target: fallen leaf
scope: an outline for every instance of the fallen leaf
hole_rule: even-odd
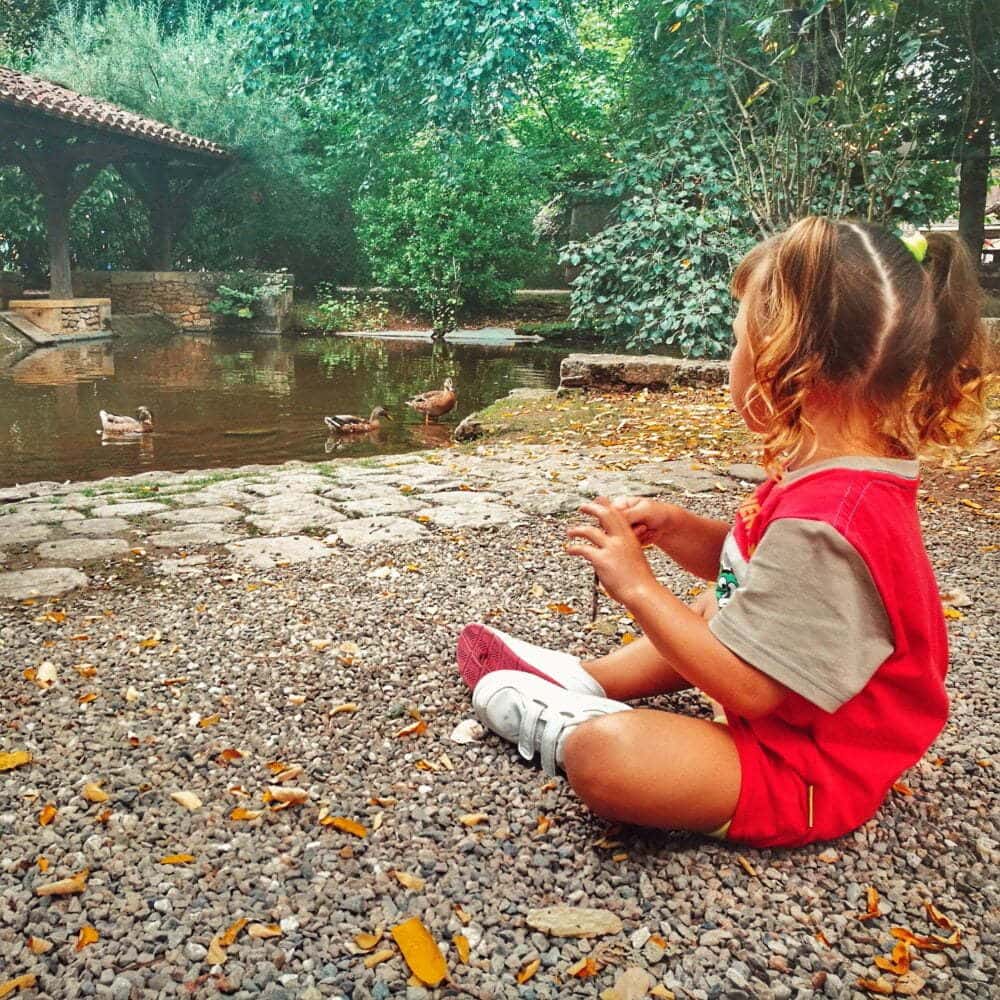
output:
[[[657,998],[657,1000],[676,1000],[676,996],[674,992],[661,984],[657,984],[649,991],[649,995]]]
[[[530,911],[525,918],[528,925],[534,929],[558,937],[589,937],[621,933],[622,923],[618,916],[607,910],[593,908],[564,906],[554,906]]]
[[[942,612],[944,617],[951,620],[962,620],[966,616],[958,609],[951,606],[944,606]]]
[[[468,925],[471,921],[471,915],[466,912],[460,905],[455,904],[453,908],[455,914],[458,920],[464,925]]]
[[[332,709],[330,713],[332,717],[339,714],[348,714],[356,712],[359,707],[357,703],[343,703]]]
[[[623,862],[629,858],[629,854],[626,850],[612,855],[611,860],[617,863]]]
[[[363,825],[354,820],[345,817],[335,816],[325,816],[320,820],[320,824],[324,826],[332,826],[335,828],[359,838],[365,838],[367,835],[367,830]]]
[[[893,791],[904,796],[913,796],[914,794],[913,790],[906,784],[900,781],[895,783],[891,786]]]
[[[264,791],[262,798],[265,803],[275,802],[287,806],[305,804],[309,799],[309,794],[307,790],[301,788],[278,785],[270,785]]]
[[[956,929],[956,926],[951,919],[939,911],[932,901],[926,900],[923,905],[929,917],[935,925],[944,929],[952,931]]]
[[[228,748],[222,750],[217,756],[217,760],[221,763],[227,765],[243,758],[244,754],[239,750],[232,748]]]
[[[428,726],[425,720],[419,720],[399,730],[394,734],[398,738],[402,738],[419,735],[427,731]]]
[[[95,820],[98,823],[104,825],[109,821],[112,815],[112,811],[110,808],[106,808],[98,814]]]
[[[390,870],[390,874],[404,887],[416,891],[422,891],[425,886],[425,882],[422,878],[397,870]]]
[[[568,975],[581,979],[588,978],[597,975],[600,970],[595,959],[589,956],[586,956],[568,967],[566,971]]]
[[[840,854],[835,848],[828,848],[822,852],[817,856],[818,860],[826,864],[833,864],[840,860]]]
[[[309,645],[313,651],[320,652],[324,651],[332,645],[332,639],[313,639],[309,641]]]
[[[264,812],[257,810],[251,810],[240,807],[236,807],[231,812],[229,816],[230,820],[237,821],[251,821],[260,818]]]
[[[21,750],[0,752],[0,772],[10,770],[27,764],[33,761],[32,755],[29,751]]]
[[[307,698],[305,695],[289,695],[288,700],[289,704],[297,707],[302,705],[306,702]]]
[[[205,961],[210,965],[221,965],[226,961],[227,957],[226,950],[220,944],[218,937],[213,937],[207,950]]]
[[[470,956],[470,945],[468,940],[463,934],[455,934],[452,939],[454,945],[460,961],[464,964],[468,964]]]
[[[266,763],[265,766],[274,776],[288,769],[289,765],[281,761],[272,761]]]
[[[162,857],[159,863],[162,865],[178,865],[191,863],[196,860],[195,856],[190,854],[173,854]]]
[[[906,928],[900,927],[892,927],[890,931],[891,936],[921,950],[936,952],[949,947],[959,948],[961,944],[960,930],[956,929],[947,938],[942,936],[933,934],[928,936],[918,935]]]
[[[578,614],[576,610],[570,606],[564,603],[552,603],[545,606],[548,610],[554,613],[566,615],[573,615]]]
[[[38,858],[36,863],[39,870],[42,874],[46,873],[50,867],[50,863],[46,857],[42,856]]]
[[[74,666],[73,669],[82,677],[86,679],[91,679],[97,675],[97,667],[88,663],[81,663]]]
[[[190,812],[196,811],[202,807],[202,801],[195,793],[188,791],[171,792],[170,798]]]
[[[272,924],[252,923],[247,926],[247,935],[254,939],[266,939],[282,936],[282,930],[278,924]]]
[[[362,951],[368,952],[373,950],[382,940],[384,934],[383,929],[379,928],[373,933],[367,933],[363,932],[356,934],[353,940],[356,947]]]
[[[471,813],[459,816],[459,822],[466,827],[473,827],[483,823],[487,822],[489,818],[487,814],[483,813]]]
[[[519,985],[523,985],[533,978],[538,971],[541,964],[540,959],[537,958],[523,965],[517,974],[516,980]]]
[[[101,938],[96,929],[86,923],[80,930],[77,941],[74,948],[75,951],[80,951],[91,944],[95,943]]]
[[[304,768],[300,765],[296,764],[290,766],[274,775],[274,780],[280,784],[286,784],[291,781],[296,780],[304,774]]]
[[[383,949],[365,958],[363,963],[366,969],[371,969],[384,962],[395,957],[395,953],[389,949]]]
[[[34,954],[45,954],[53,948],[52,942],[33,936],[29,936],[26,943],[30,951]]]
[[[739,853],[736,857],[739,864],[750,877],[757,877],[757,873],[752,863],[744,856]]]
[[[50,803],[44,806],[39,815],[39,825],[44,826],[50,825],[56,817],[58,811],[55,805]]]
[[[558,786],[558,781],[554,779],[548,781],[540,787],[540,792],[544,793],[550,791],[555,790]]]
[[[447,966],[435,940],[418,917],[412,917],[392,928],[392,935],[412,973],[419,978],[424,985],[436,987],[444,980],[448,973]]]
[[[0,984],[0,999],[7,997],[19,990],[32,988],[36,986],[37,982],[35,974],[30,973],[26,973]]]
[[[876,994],[883,995],[892,995],[894,991],[893,984],[882,976],[875,980],[866,978],[858,978],[857,985],[863,989]]]
[[[160,639],[158,635],[153,635],[155,636],[148,637],[142,640],[138,644],[139,649],[149,649],[157,647],[160,643]]]
[[[860,921],[866,921],[880,916],[881,912],[879,906],[879,895],[877,891],[874,887],[869,887],[866,891],[867,908],[865,912],[857,916]]]
[[[58,683],[58,675],[56,666],[50,661],[44,661],[37,669],[34,673],[33,682],[41,689],[46,690],[54,686]]]
[[[198,727],[204,729],[215,725],[221,720],[221,716],[218,714],[214,714],[201,718],[198,722]]]
[[[249,922],[247,918],[239,918],[231,924],[229,928],[218,938],[220,945],[227,948],[234,944],[240,933]]]
[[[88,782],[84,787],[81,793],[82,797],[89,802],[94,803],[100,803],[108,801],[110,797],[100,786],[100,782]]]
[[[88,704],[98,699],[100,693],[96,692],[88,692],[78,697],[78,703],[83,704]]]
[[[545,836],[551,827],[551,820],[547,817],[543,815],[539,815],[537,825],[533,835],[538,837]]]
[[[66,612],[57,610],[51,610],[40,616],[39,620],[60,624],[65,621],[67,616]]]
[[[36,896],[47,896],[54,895],[58,896],[78,894],[83,892],[86,888],[89,875],[89,869],[85,869],[75,875],[55,882],[40,886],[35,891]]]
[[[912,971],[908,971],[897,979],[894,985],[894,995],[901,996],[913,996],[920,992],[927,983],[920,975]]]
[[[824,931],[821,929],[814,934],[814,938],[825,947],[831,947],[831,943]]]

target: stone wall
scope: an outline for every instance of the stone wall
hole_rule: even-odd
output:
[[[156,314],[168,319],[179,329],[192,332],[210,332],[227,326],[262,333],[283,333],[289,323],[293,294],[293,277],[285,273],[230,274],[219,272],[165,272],[131,271],[91,272],[74,272],[73,281],[76,294],[109,294],[114,312],[119,315]],[[263,290],[253,318],[245,321],[213,313],[208,307],[218,297],[217,288],[238,281],[243,288],[248,280]]]
[[[595,388],[665,388],[673,386],[702,385],[724,385],[728,380],[728,362],[722,361],[683,359],[652,355],[642,356],[573,354],[561,361],[560,390]]]
[[[101,335],[108,332],[111,312],[111,300],[106,298],[76,298],[63,300],[42,299],[10,300],[10,309],[46,333],[57,335]]]

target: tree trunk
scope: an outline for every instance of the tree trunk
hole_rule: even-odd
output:
[[[990,104],[987,100],[980,114],[970,116],[970,123],[965,132],[961,157],[959,195],[959,235],[967,243],[978,265],[981,261],[985,232],[985,219],[986,199],[988,194],[992,120]]]
[[[50,182],[46,187],[44,194],[50,265],[50,296],[54,299],[68,299],[73,297],[69,247],[69,219],[70,209],[68,193],[65,186]]]
[[[156,199],[149,206],[151,231],[150,260],[151,269],[155,271],[167,271],[171,269],[172,263],[173,225],[168,199],[164,196]]]

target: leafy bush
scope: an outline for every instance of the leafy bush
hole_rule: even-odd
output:
[[[375,330],[385,328],[389,315],[389,308],[383,300],[371,295],[359,296],[338,292],[335,286],[322,282],[316,289],[315,301],[304,317],[307,327],[329,333],[350,330]]]
[[[469,143],[440,151],[427,142],[389,158],[381,175],[368,194],[356,203],[359,240],[376,283],[407,291],[416,307],[430,315],[436,331],[453,328],[456,314],[465,306],[480,308],[508,306],[524,274],[537,264],[539,252],[531,224],[539,200],[537,184],[517,151],[502,146],[485,149]]]
[[[255,288],[250,291],[234,288],[224,285],[219,285],[216,290],[217,298],[208,304],[208,308],[211,312],[236,319],[251,319],[254,315],[254,307],[258,302],[262,292],[262,288]]]

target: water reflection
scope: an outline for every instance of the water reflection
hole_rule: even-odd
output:
[[[96,344],[67,345],[28,352],[18,346],[0,345],[0,485],[42,479],[94,478],[152,468],[178,469],[397,452],[446,444],[457,421],[518,386],[555,386],[565,347],[501,344],[478,345],[350,338],[265,339],[239,335],[208,337],[135,334]],[[446,377],[456,380],[458,408],[440,425],[423,426],[420,417],[402,406],[406,398],[442,385]],[[141,404],[156,413],[156,431],[137,439],[101,440],[97,411],[132,413]],[[367,413],[382,404],[397,418],[378,432],[330,440],[322,418],[329,413]]]

